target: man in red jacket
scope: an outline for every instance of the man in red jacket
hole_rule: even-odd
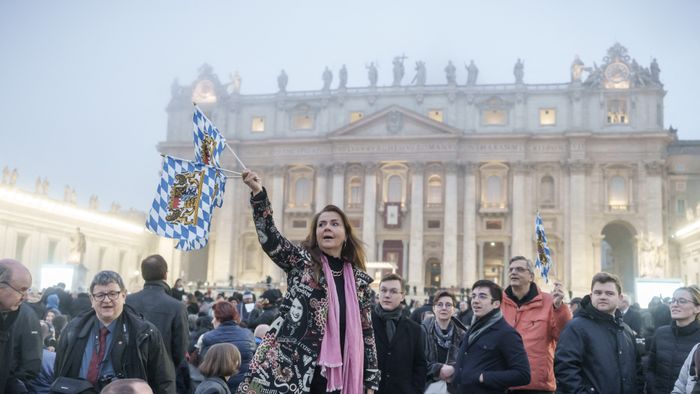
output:
[[[531,261],[521,255],[510,258],[508,270],[509,286],[505,289],[501,306],[501,310],[506,321],[519,332],[522,337],[527,354],[531,369],[531,382],[525,386],[511,388],[510,393],[554,393],[556,389],[556,382],[553,369],[554,352],[560,333],[572,316],[571,312],[567,304],[563,302],[564,294],[561,284],[557,284],[551,294],[542,292],[534,282],[534,267]]]

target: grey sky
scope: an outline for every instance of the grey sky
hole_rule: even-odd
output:
[[[450,58],[458,68],[459,84],[467,80],[463,64],[473,58],[480,69],[479,83],[512,83],[512,67],[518,56],[525,60],[525,83],[568,82],[570,62],[577,53],[586,64],[599,63],[609,47],[619,41],[641,65],[647,66],[654,56],[662,67],[661,78],[668,93],[665,100],[665,123],[678,128],[681,139],[700,139],[700,119],[696,105],[700,100],[700,24],[700,2],[691,0],[667,2],[657,1],[349,1],[165,1],[59,1],[7,0],[0,1],[0,167],[19,168],[19,186],[32,191],[37,175],[50,179],[52,196],[62,198],[64,185],[76,187],[79,202],[85,205],[91,193],[99,196],[102,210],[112,202],[146,211],[154,194],[160,162],[155,145],[166,137],[166,107],[173,78],[189,86],[203,62],[209,63],[224,83],[235,69],[242,75],[242,94],[275,92],[277,75],[283,67],[289,75],[288,90],[314,90],[322,87],[321,74],[327,64],[335,73],[342,64],[348,65],[349,86],[367,86],[365,64],[373,61],[379,64],[379,85],[391,84],[391,57],[404,53],[407,57],[405,84],[412,78],[414,61],[425,60],[428,70],[428,84],[444,83],[444,67]]]

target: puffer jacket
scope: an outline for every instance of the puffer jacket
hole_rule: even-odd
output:
[[[688,353],[692,349],[694,345],[700,342],[700,324],[697,320],[684,327],[678,327],[675,322],[668,326],[659,327],[656,331],[649,353],[648,368],[646,376],[648,394],[665,394],[671,391],[677,378]]]
[[[555,353],[555,372],[557,383],[557,393],[592,393],[596,392],[608,394],[637,394],[645,392],[641,364],[641,359],[636,349],[636,342],[633,331],[622,320],[621,313],[616,311],[615,316],[599,311],[592,306],[590,296],[585,296],[576,315],[568,324],[560,336]]]
[[[203,360],[209,348],[213,345],[219,343],[231,343],[237,347],[241,355],[241,363],[238,375],[230,377],[227,383],[232,393],[236,391],[244,376],[249,371],[249,365],[256,351],[256,343],[252,332],[248,329],[240,327],[234,321],[227,321],[221,323],[217,328],[203,335],[202,340],[202,347],[200,351],[200,360]]]
[[[695,345],[687,356],[676,380],[671,394],[694,394],[697,390],[698,378],[695,374],[694,367],[695,369],[694,356],[700,345],[699,343]]]
[[[519,307],[504,290],[501,308],[504,318],[522,337],[527,354],[531,369],[531,380],[528,385],[512,389],[540,391],[556,391],[556,380],[554,374],[554,352],[561,332],[572,316],[568,305],[564,302],[557,310],[553,306],[553,297],[549,293],[544,293],[532,282],[537,295]]]

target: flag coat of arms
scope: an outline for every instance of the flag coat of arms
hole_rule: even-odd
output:
[[[195,157],[195,161],[201,163],[219,168],[221,167],[220,158],[221,154],[225,147],[226,142],[224,137],[219,131],[196,105],[193,117],[193,126]]]
[[[178,240],[177,249],[192,250],[206,246],[211,223],[212,212],[217,203],[216,199],[222,199],[223,188],[219,183],[224,178],[216,168],[202,164],[164,156],[163,167],[160,181],[146,223],[146,227],[153,232],[161,236]]]

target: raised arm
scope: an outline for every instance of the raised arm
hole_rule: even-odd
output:
[[[274,223],[272,208],[265,189],[262,186],[260,177],[254,172],[245,169],[242,174],[243,181],[251,190],[252,195],[250,202],[253,209],[253,217],[259,241],[263,249],[273,262],[286,272],[292,269],[301,267],[308,259],[307,253],[301,248],[295,245],[281,235]]]

